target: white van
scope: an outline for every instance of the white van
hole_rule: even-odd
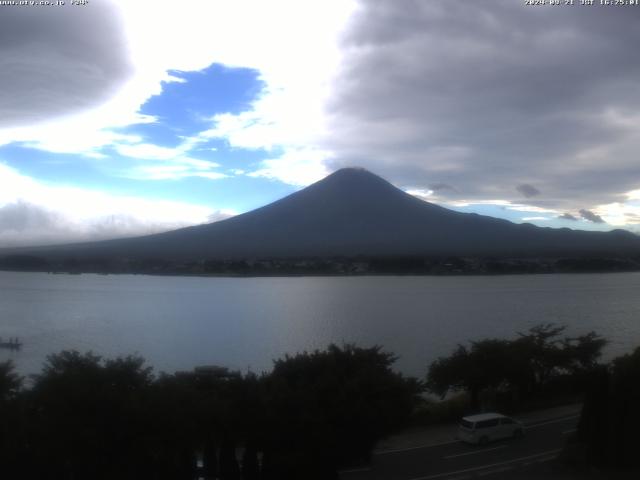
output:
[[[498,413],[484,413],[481,414],[463,417],[459,424],[458,435],[458,439],[468,443],[483,445],[490,441],[505,438],[517,438],[522,436],[524,427],[522,423],[514,419]]]

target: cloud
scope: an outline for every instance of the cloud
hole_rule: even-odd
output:
[[[52,186],[21,174],[12,168],[0,163],[0,246],[18,246],[91,240],[141,235],[209,222],[211,218],[220,219],[232,216],[235,212],[181,202],[162,200],[151,200],[138,197],[111,194],[80,188]]]
[[[170,165],[144,165],[132,167],[122,173],[123,177],[139,180],[177,180],[192,177],[198,177],[216,180],[228,177],[228,175],[218,172],[209,171],[214,166],[197,166],[192,166],[189,164],[184,164],[178,162]]]
[[[20,127],[87,110],[107,101],[133,75],[133,67],[128,58],[122,30],[123,26],[116,9],[112,3],[104,0],[92,2],[90,8],[59,7],[55,8],[22,7],[18,8],[3,8],[0,17],[0,110],[0,127]]]
[[[433,196],[434,192],[434,191],[429,189],[425,189],[413,188],[414,189],[409,189],[405,190],[408,194],[424,199],[426,199]]]
[[[600,216],[596,214],[591,211],[584,209],[580,209],[579,212],[580,216],[584,219],[590,221],[594,223],[605,223],[604,219]]]
[[[36,206],[28,203],[22,200],[19,200],[14,203],[0,207],[0,231],[4,232],[8,231],[23,232],[35,228],[51,229],[56,227],[60,222],[59,215],[45,208]]]
[[[456,191],[456,189],[451,185],[444,183],[434,183],[429,185],[429,189],[435,192],[439,191],[446,190]]]
[[[566,220],[575,221],[579,220],[573,215],[569,213],[563,213],[562,215],[558,216],[558,218]]]
[[[275,179],[294,185],[306,185],[329,173],[326,163],[331,157],[330,151],[319,147],[321,138],[327,134],[329,120],[325,108],[332,91],[332,80],[338,70],[341,57],[339,40],[355,7],[354,0],[332,0],[318,4],[293,0],[285,0],[274,3],[258,2],[238,2],[238,10],[226,3],[224,18],[233,18],[216,40],[210,43],[220,42],[224,47],[218,58],[225,64],[253,68],[259,71],[264,88],[246,111],[237,114],[221,113],[210,118],[211,128],[201,131],[188,140],[195,144],[215,139],[224,139],[230,147],[266,151],[264,160],[250,175]],[[246,24],[246,8],[251,10],[255,19],[244,31],[251,34],[239,36],[234,25],[229,32],[229,25]]]
[[[530,205],[499,199],[475,200],[456,200],[446,201],[447,204],[454,207],[467,207],[476,205],[485,205],[498,206],[510,210],[526,212],[552,214],[556,213],[555,210],[547,208]]]
[[[229,210],[219,210],[209,215],[208,215],[207,219],[208,223],[212,223],[220,221],[231,217],[237,214],[236,213],[236,212]]]
[[[228,177],[228,175],[212,170],[220,166],[218,163],[189,157],[188,152],[193,148],[192,144],[185,142],[174,148],[160,146],[148,143],[126,144],[116,144],[114,148],[118,154],[130,158],[144,160],[143,164],[134,166],[121,173],[124,177],[142,180],[174,180],[191,177],[200,177],[214,180]]]
[[[262,168],[247,174],[253,177],[262,177],[279,180],[292,185],[304,186],[317,181],[329,174],[330,172],[324,165],[323,161],[328,157],[329,153],[316,149],[315,148],[287,148],[284,153],[276,157],[262,161]]]
[[[521,184],[516,187],[517,191],[527,198],[532,198],[530,197],[538,196],[541,192],[535,187],[529,184]]]
[[[221,113],[211,118],[209,127],[185,140],[183,155],[201,143],[216,138],[225,139],[231,147],[268,151],[262,164],[254,170],[257,175],[302,184],[328,170],[324,164],[327,159],[316,154],[327,151],[314,146],[326,130],[325,106],[340,59],[338,40],[355,8],[354,0],[330,0],[316,4],[295,0],[214,2],[206,0],[185,0],[178,9],[173,3],[142,0],[134,2],[96,1],[88,8],[17,8],[11,10],[23,16],[10,44],[19,49],[26,43],[23,32],[34,32],[36,40],[46,38],[47,46],[39,53],[34,48],[13,56],[28,59],[30,69],[52,80],[73,77],[73,81],[56,83],[62,91],[49,98],[50,103],[60,104],[65,108],[46,108],[28,99],[16,105],[16,112],[23,105],[31,106],[19,114],[28,122],[7,114],[0,128],[0,145],[18,142],[33,148],[60,153],[75,153],[96,158],[105,158],[105,147],[119,147],[123,153],[133,154],[149,146],[142,137],[125,134],[122,128],[136,124],[155,122],[156,118],[139,114],[140,107],[150,98],[161,93],[165,82],[184,81],[169,72],[200,71],[214,63],[257,70],[263,87],[246,111],[236,115]],[[29,91],[19,87],[28,71],[14,68],[13,76],[3,83],[3,93],[9,99],[20,99]],[[304,162],[297,154],[307,148],[315,154]],[[43,128],[30,125],[33,115],[46,122]],[[310,175],[297,166],[306,163],[316,174]],[[149,166],[154,173],[148,178],[169,175]],[[219,178],[219,174],[205,173],[208,178]],[[70,12],[95,12],[79,16]],[[139,169],[132,174],[139,176],[145,173]],[[283,166],[292,163],[291,173]],[[95,74],[101,78],[90,82]]]
[[[640,135],[638,131],[640,92],[635,87],[640,70],[636,57],[640,33],[635,27],[640,11],[605,8],[526,9],[518,2],[495,0],[489,9],[482,1],[477,3],[362,0],[342,43],[343,58],[326,111],[332,120],[320,146],[333,154],[328,164],[331,169],[358,163],[390,179],[393,183],[421,188],[438,182],[456,186],[456,191],[437,192],[445,199],[475,202],[496,199],[521,203],[520,195],[524,194],[528,204],[558,212],[625,201],[625,192],[640,188],[640,168],[636,153],[640,147]],[[520,178],[530,178],[545,186],[544,199],[540,199],[531,188],[516,193],[511,185],[520,185]]]
[[[91,218],[87,221],[76,221],[60,212],[19,200],[14,203],[0,207],[0,247],[53,244],[70,242],[109,239],[149,234],[167,230],[166,224],[147,221],[125,213],[115,213],[110,215]]]

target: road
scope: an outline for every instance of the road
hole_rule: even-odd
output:
[[[578,414],[566,417],[543,421],[525,426],[525,434],[523,438],[497,441],[481,447],[466,444],[456,441],[428,446],[382,452],[375,454],[369,467],[341,472],[340,477],[344,480],[459,480],[483,477],[548,461],[556,458],[565,443],[567,436],[575,430],[578,419]]]

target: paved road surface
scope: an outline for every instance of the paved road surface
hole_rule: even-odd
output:
[[[579,415],[572,415],[566,417],[543,421],[534,424],[526,425],[524,438],[498,441],[481,447],[465,444],[457,441],[422,447],[415,447],[375,453],[370,467],[341,472],[341,479],[346,480],[461,480],[471,478],[477,478],[541,463],[556,458],[563,446],[568,434],[575,430]]]

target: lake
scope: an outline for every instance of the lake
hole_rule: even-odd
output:
[[[20,352],[0,351],[0,360],[13,359],[22,374],[38,372],[47,355],[64,349],[89,350],[107,357],[139,353],[158,371],[187,370],[199,365],[220,365],[240,370],[268,371],[274,359],[288,353],[325,347],[330,343],[353,342],[360,346],[380,345],[400,356],[395,368],[410,375],[423,376],[432,360],[451,351],[459,342],[488,337],[512,338],[539,322],[553,322],[568,325],[567,334],[581,334],[593,329],[610,340],[605,358],[631,351],[640,341],[640,273],[520,275],[514,276],[407,276],[243,278],[183,277],[131,275],[58,275],[42,273],[0,272],[0,338],[19,337],[25,344]]]

